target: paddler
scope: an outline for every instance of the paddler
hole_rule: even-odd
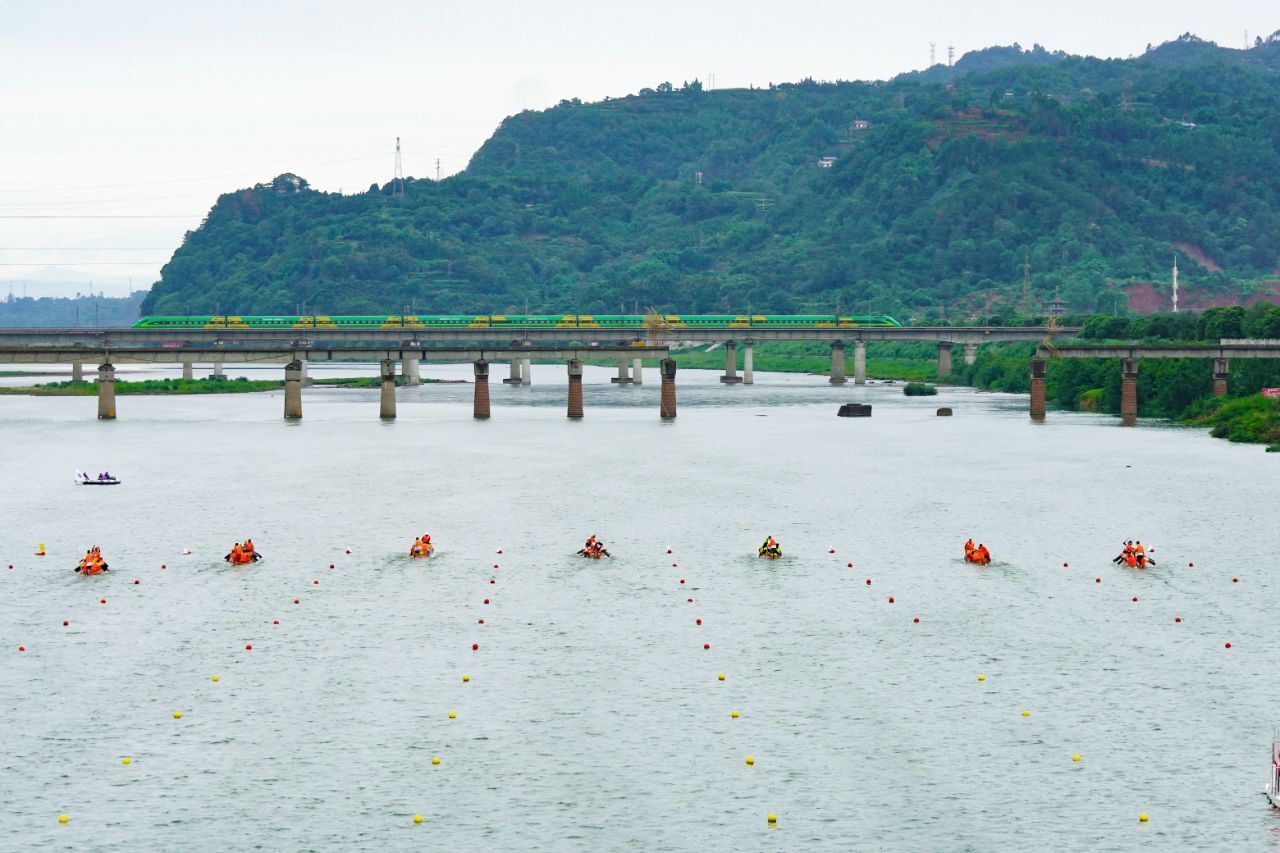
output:
[[[981,564],[986,565],[990,563],[991,559],[990,553],[986,546],[980,543],[978,546],[978,553]]]

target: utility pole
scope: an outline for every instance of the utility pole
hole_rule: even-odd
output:
[[[1031,302],[1031,293],[1029,273],[1029,252],[1024,252],[1024,258],[1023,271],[1024,275],[1023,302],[1023,310],[1029,316],[1032,309]]]

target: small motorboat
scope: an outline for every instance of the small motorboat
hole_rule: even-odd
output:
[[[75,480],[75,485],[98,486],[120,485],[121,481],[117,478],[108,474],[100,475],[96,479],[84,473],[77,470]]]
[[[425,559],[433,556],[435,552],[435,546],[430,543],[423,544],[419,541],[414,544],[409,553],[410,557],[416,559]]]
[[[1273,808],[1280,808],[1280,729],[1273,734],[1272,755],[1272,764],[1270,770],[1270,776],[1264,792]]]
[[[763,559],[772,560],[780,559],[782,556],[782,552],[780,548],[778,549],[763,549],[759,551],[758,556]]]

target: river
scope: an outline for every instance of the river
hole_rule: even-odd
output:
[[[821,850],[1271,849],[1280,846],[1280,819],[1262,797],[1277,702],[1275,635],[1279,586],[1268,555],[1278,491],[1272,456],[1158,423],[1122,430],[1110,416],[1052,412],[1043,426],[1029,422],[1025,397],[947,388],[936,398],[904,398],[898,385],[832,388],[820,377],[758,373],[754,387],[721,387],[712,371],[681,371],[677,422],[659,422],[655,369],[641,387],[613,387],[604,368],[587,368],[583,422],[564,418],[564,367],[535,366],[532,388],[505,388],[494,365],[491,421],[473,422],[469,384],[399,389],[399,419],[379,422],[376,390],[306,389],[302,424],[283,423],[281,394],[118,398],[119,421],[97,423],[93,398],[0,397],[0,721],[0,849]],[[1110,563],[1126,537],[1154,546],[1158,567],[1141,573]],[[113,572],[85,579],[70,570],[88,545],[101,544]],[[267,558],[252,568],[229,568],[221,555],[250,535]],[[591,532],[607,541],[614,559],[594,563],[571,556]],[[959,559],[967,536],[988,544],[996,563],[977,569]],[[427,562],[403,556],[415,534],[429,529],[441,553]],[[121,487],[73,487],[74,469],[118,473]],[[784,560],[760,562],[753,549],[769,533],[782,541]],[[835,418],[843,401],[873,403],[872,419]],[[423,366],[428,376],[467,378],[469,366]]]

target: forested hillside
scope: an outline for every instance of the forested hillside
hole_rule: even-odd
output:
[[[662,85],[628,97],[522,113],[505,120],[462,173],[440,182],[413,179],[346,196],[314,191],[294,174],[220,197],[202,227],[187,236],[143,306],[144,313],[422,312],[614,311],[650,306],[673,311],[877,311],[909,320],[1033,310],[1057,294],[1076,312],[1116,308],[1129,281],[1165,281],[1176,252],[1185,288],[1233,300],[1265,287],[1280,266],[1280,38],[1273,36],[1247,51],[1226,49],[1186,36],[1130,60],[1100,60],[1007,46],[968,54],[951,70],[938,67],[885,82],[802,82],[759,89],[704,91],[699,84]]]

